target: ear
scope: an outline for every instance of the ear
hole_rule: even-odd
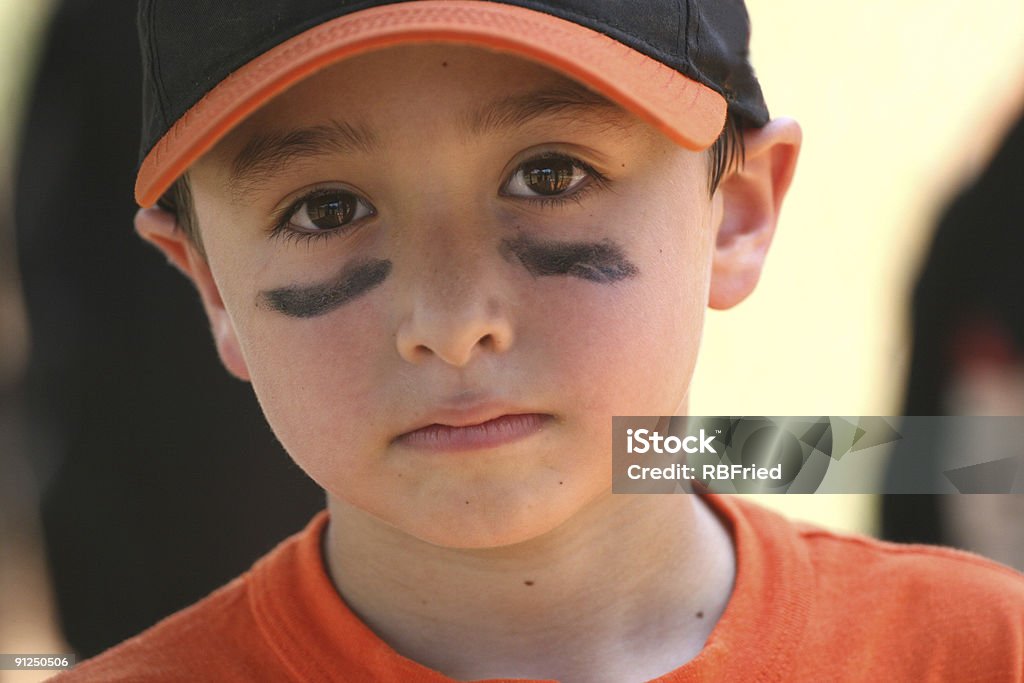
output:
[[[782,203],[796,167],[802,136],[799,125],[793,119],[775,119],[760,129],[744,131],[745,162],[742,168],[735,169],[723,178],[716,193],[721,204],[720,224],[717,230],[708,306],[718,309],[727,309],[739,303],[752,292],[759,279],[769,245],[774,234]]]
[[[157,207],[138,210],[135,219],[136,232],[163,253],[172,264],[193,282],[201,298],[221,360],[229,372],[241,380],[248,381],[250,377],[233,324],[226,310],[206,259],[197,249],[184,230],[180,229],[173,214]]]

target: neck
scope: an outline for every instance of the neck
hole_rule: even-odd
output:
[[[459,549],[434,546],[407,535],[332,497],[326,548],[328,568],[336,586],[352,610],[388,644],[402,655],[455,678],[519,677],[598,681],[650,680],[683,664],[698,653],[728,602],[735,572],[732,544],[724,528],[696,495],[612,495],[608,493],[554,531],[524,543],[492,549]]]

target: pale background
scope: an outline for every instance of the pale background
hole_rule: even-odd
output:
[[[958,185],[983,166],[1024,101],[1024,4],[1018,0],[747,0],[753,27],[752,58],[773,116],[793,116],[803,125],[805,146],[762,281],[751,298],[734,310],[709,316],[693,392],[692,413],[715,415],[897,415],[901,409],[908,350],[906,315],[910,287],[938,212]],[[870,495],[772,497],[789,512],[839,527],[873,531],[876,503]]]
[[[909,288],[935,218],[951,191],[983,165],[1024,99],[1024,2],[1013,0],[748,0],[754,31],[752,57],[774,116],[795,116],[803,124],[805,142],[799,168],[761,284],[751,299],[730,312],[710,314],[690,406],[695,414],[763,415],[898,415],[908,350],[905,317]],[[30,545],[19,564],[11,562],[13,551],[0,556],[0,652],[61,652],[61,646],[51,624],[41,561]],[[0,207],[6,206],[10,174],[9,154],[27,66],[31,64],[39,21],[48,5],[40,0],[0,0]],[[18,372],[26,347],[6,219],[0,222],[0,384]],[[868,496],[787,496],[762,499],[792,514],[838,528],[874,532],[874,500]],[[0,674],[0,681],[38,680],[44,676]],[[32,530],[14,530],[19,538]]]

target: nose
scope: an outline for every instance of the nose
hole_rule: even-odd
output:
[[[464,367],[480,354],[497,354],[507,352],[513,343],[513,326],[509,293],[499,280],[496,269],[478,252],[456,249],[447,249],[435,245],[424,250],[436,252],[434,259],[420,259],[414,274],[407,280],[408,303],[404,317],[397,330],[397,348],[402,358],[411,363],[423,363],[435,358],[455,367]]]

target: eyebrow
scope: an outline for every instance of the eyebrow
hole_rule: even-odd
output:
[[[581,85],[571,82],[532,92],[501,98],[470,112],[461,122],[462,128],[471,135],[479,136],[520,127],[537,118],[549,116],[568,116],[575,117],[588,114],[601,114],[605,119],[605,123],[619,123],[619,119],[629,118],[627,112],[601,95]],[[614,117],[610,120],[606,119],[609,114]]]
[[[374,131],[365,126],[349,124],[333,120],[328,123],[282,132],[272,132],[253,136],[232,161],[229,183],[236,195],[243,198],[259,188],[275,169],[295,161],[331,154],[372,153],[380,148],[381,144]]]
[[[327,155],[346,154],[370,154],[381,150],[385,145],[375,131],[365,124],[353,124],[332,120],[328,123],[281,132],[259,133],[250,139],[232,161],[228,184],[237,201],[246,201],[283,165]],[[569,116],[577,120],[599,114],[604,125],[622,125],[630,115],[613,102],[581,85],[571,81],[531,92],[504,97],[472,110],[458,118],[458,127],[469,136],[482,136],[521,127],[539,118]]]

